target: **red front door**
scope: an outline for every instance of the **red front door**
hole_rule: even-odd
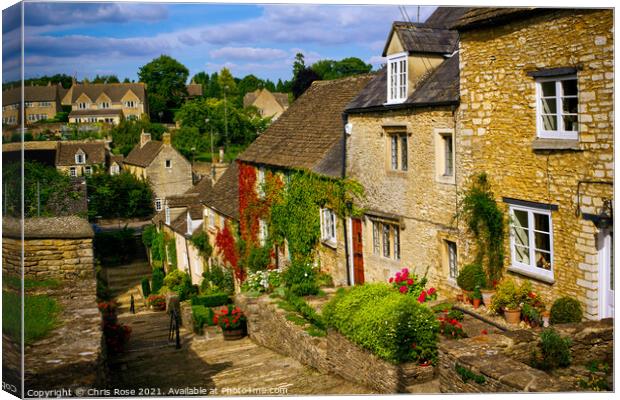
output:
[[[352,219],[352,232],[353,254],[354,280],[354,285],[364,284],[363,252],[362,239],[362,224],[360,219]]]

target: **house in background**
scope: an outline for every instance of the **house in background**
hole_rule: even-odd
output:
[[[98,169],[102,169],[107,171],[109,156],[109,149],[106,142],[102,141],[59,141],[57,143],[55,164],[56,168],[72,177],[84,176],[93,174]]]
[[[81,83],[74,83],[62,99],[62,105],[71,105],[72,109],[69,118],[69,123],[87,123],[102,122],[116,125],[123,119],[129,120],[141,118],[143,114],[148,114],[148,105],[146,91],[146,85],[142,83],[109,83],[103,84]]]
[[[201,97],[203,94],[203,89],[202,84],[198,84],[193,81],[192,79],[191,83],[186,85],[187,93],[187,100],[192,100],[196,98]]]
[[[277,119],[289,106],[289,99],[287,93],[270,92],[269,90],[262,88],[264,89],[258,89],[252,92],[246,93],[243,100],[243,106],[246,107],[254,106],[258,109],[261,116],[266,117],[272,117],[272,121]]]
[[[171,146],[171,138],[169,133],[164,133],[161,141],[152,141],[150,133],[141,132],[140,143],[139,142],[123,161],[123,169],[139,178],[148,179],[155,196],[155,211],[163,211],[164,201],[167,197],[182,194],[192,188],[192,170],[190,162]]]
[[[176,265],[178,269],[188,273],[194,284],[200,284],[205,261],[191,241],[192,234],[203,229],[203,207],[202,203],[213,189],[210,178],[204,178],[196,185],[181,195],[169,196],[164,201],[164,209],[153,218],[153,222],[165,233],[167,240],[174,240],[176,252]]]
[[[530,280],[536,289],[551,301],[562,296],[572,296],[584,304],[585,318],[594,319],[614,316],[613,213],[614,145],[613,141],[614,41],[613,9],[600,9],[484,8],[468,11],[456,23],[460,38],[460,110],[457,127],[463,154],[458,163],[460,188],[464,183],[463,178],[478,172],[487,172],[494,192],[509,222],[505,243],[505,263],[507,274],[520,280]],[[464,246],[468,242],[463,236],[459,241]]]
[[[108,162],[107,164],[109,167],[108,173],[111,175],[116,175],[120,174],[123,170],[123,165],[124,157],[122,154],[118,155],[112,154],[113,153],[108,153]]]
[[[61,96],[65,93],[60,84],[54,85],[50,84],[46,86],[24,86],[24,97],[23,99],[25,119],[25,124],[29,125],[41,120],[50,119],[54,118],[58,112],[62,112]],[[23,87],[19,86],[6,90],[2,92],[2,121],[3,125],[13,126],[20,125],[22,97],[21,91]]]
[[[456,112],[459,102],[459,73],[458,32],[446,28],[446,22],[462,13],[462,8],[439,8],[425,24],[394,22],[386,42],[383,54],[387,59],[387,66],[345,107],[349,129],[346,139],[346,176],[360,182],[365,189],[366,195],[359,206],[365,210],[364,217],[347,220],[348,237],[353,238],[348,252],[356,285],[368,281],[386,281],[397,272],[405,267],[420,276],[426,275],[432,285],[446,291],[455,287],[458,273],[457,239],[459,232],[453,220],[457,205],[457,194],[462,182],[457,182],[455,165],[460,145],[455,127]]]
[[[327,179],[339,179],[343,177],[344,125],[342,114],[346,105],[372,80],[373,75],[361,75],[330,81],[315,81],[305,93],[301,96],[264,132],[238,157],[240,172],[251,173],[257,183],[254,196],[260,196],[260,190],[268,173],[275,174],[285,183],[285,176],[291,172],[301,170],[311,172]],[[322,210],[317,210],[321,223],[321,242],[318,246],[319,261],[321,270],[331,274],[335,283],[341,285],[349,284],[353,275],[348,269],[345,254],[345,233],[343,221],[338,219],[330,205],[325,205]],[[250,232],[259,231],[258,243],[265,243],[269,228],[264,221],[259,219],[257,227],[250,227]],[[276,265],[280,266],[287,263],[287,250],[285,245],[276,255]],[[240,189],[239,197],[249,196]],[[243,218],[243,210],[240,210],[240,218]]]

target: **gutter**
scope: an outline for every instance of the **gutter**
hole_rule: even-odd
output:
[[[392,105],[388,105],[372,106],[361,108],[354,108],[346,110],[345,109],[345,113],[351,114],[377,112],[383,112],[387,111],[396,110],[416,108],[443,106],[454,105],[458,106],[461,100],[449,100],[451,101],[433,102],[411,103],[404,103]]]
[[[342,113],[342,120],[343,124],[342,131],[343,139],[342,162],[342,168],[341,175],[342,179],[346,179],[346,162],[347,154],[346,150],[347,146],[347,135],[345,126],[348,122],[348,115],[346,111]],[[353,282],[350,272],[350,268],[348,240],[348,236],[346,218],[343,221],[344,242],[345,254],[345,260],[347,279],[347,284],[352,286]]]

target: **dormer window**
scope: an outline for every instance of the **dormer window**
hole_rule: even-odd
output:
[[[78,109],[87,109],[88,105],[89,104],[85,102],[81,102],[79,103],[78,104]]]
[[[132,100],[128,101],[125,102],[125,107],[130,108],[135,108],[136,106],[134,101]]]
[[[84,164],[85,162],[85,154],[81,151],[75,154],[75,163],[78,164]]]
[[[100,109],[108,109],[110,106],[109,102],[101,102],[100,105]]]
[[[387,57],[388,78],[387,85],[387,103],[401,103],[405,101],[407,97],[407,88],[408,84],[407,73],[407,53],[399,53]]]

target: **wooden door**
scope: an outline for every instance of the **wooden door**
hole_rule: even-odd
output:
[[[362,236],[362,223],[360,219],[352,219],[352,230],[353,256],[354,278],[354,285],[360,285],[364,283],[363,253]]]

